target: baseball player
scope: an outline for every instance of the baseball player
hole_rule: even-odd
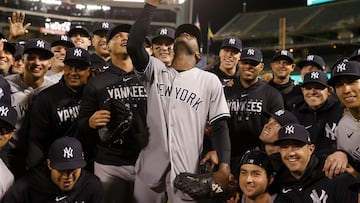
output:
[[[88,52],[81,48],[69,48],[64,59],[64,73],[61,80],[56,84],[44,90],[38,95],[33,103],[30,114],[31,120],[30,119],[29,140],[28,167],[32,167],[44,161],[48,152],[48,148],[54,140],[65,135],[74,136],[70,131],[77,119],[79,114],[80,103],[84,87],[87,82],[90,75],[90,56]]]
[[[72,27],[67,34],[68,36],[71,40],[75,47],[82,48],[86,50],[88,50],[88,49],[91,44],[91,37],[89,32],[87,28],[83,26],[79,25],[76,25]]]
[[[81,143],[75,138],[66,136],[55,140],[49,148],[49,152],[47,160],[47,164],[30,171],[24,176],[16,181],[12,187],[8,190],[3,199],[2,203],[44,202],[64,202],[103,203],[103,190],[99,178],[83,169],[86,164],[83,154]]]
[[[0,202],[4,194],[12,185],[14,181],[14,176],[7,166],[7,162],[6,151],[8,146],[7,144],[8,142],[14,134],[15,132],[15,126],[17,118],[17,114],[15,109],[8,104],[4,104],[0,103],[0,132],[1,130],[0,137],[0,175],[1,179],[0,184]]]
[[[94,168],[94,172],[100,179],[103,185],[105,192],[105,202],[133,202],[134,168],[135,162],[141,149],[147,142],[148,135],[146,126],[147,96],[145,88],[139,79],[135,74],[132,61],[128,55],[126,48],[129,31],[132,25],[122,24],[114,27],[107,33],[107,41],[111,58],[112,58],[112,65],[104,72],[89,81],[85,88],[82,100],[80,105],[79,128],[87,138],[95,133],[96,145],[96,152]],[[128,128],[114,135],[109,132],[111,120],[117,117],[122,112],[117,112],[104,106],[109,99],[121,102],[132,111],[132,121],[123,121],[130,123]]]
[[[300,124],[304,125],[310,134],[312,142],[315,146],[315,154],[324,156],[328,155],[336,150],[336,138],[335,133],[338,123],[342,116],[344,111],[344,107],[337,98],[331,95],[333,90],[327,83],[328,80],[325,72],[321,71],[312,71],[305,74],[303,83],[302,83],[301,87],[304,99],[306,103],[302,105],[293,112],[299,120]]]
[[[158,29],[157,29],[153,38],[152,39],[152,50],[153,56],[157,58],[163,62],[168,66],[170,66],[174,57],[174,52],[173,48],[175,35],[175,29],[174,29],[170,27],[162,27]]]
[[[46,72],[50,67],[50,60],[53,56],[50,45],[49,43],[41,39],[31,39],[26,44],[24,48],[24,56],[25,70],[24,74],[13,74],[6,77],[6,78],[10,85],[12,106],[16,109],[18,116],[16,127],[17,131],[9,143],[12,147],[9,160],[11,167],[13,167],[15,177],[22,175],[25,171],[25,160],[27,148],[28,122],[29,116],[26,115],[34,97],[46,88],[52,85],[52,82],[45,77]]]
[[[296,65],[294,62],[293,54],[287,50],[280,50],[274,54],[271,64],[272,71],[273,75],[273,79],[269,81],[269,85],[279,90],[283,97],[284,101],[285,109],[292,111],[292,110],[296,108],[300,105],[304,103],[304,101],[300,86],[294,83],[294,81],[290,78],[290,74],[295,70]]]
[[[0,57],[2,61],[2,62],[0,65],[0,74],[3,76],[5,76],[9,74],[9,71],[14,61],[15,46],[7,40],[5,36],[0,32],[0,40],[1,40],[3,44],[3,48],[0,51]]]
[[[325,71],[326,66],[325,62],[321,56],[312,54],[307,56],[297,64],[300,69],[300,73],[302,78],[303,81],[304,79],[304,75],[309,72],[315,70],[321,71]]]
[[[315,146],[313,145],[309,134],[305,127],[299,124],[289,124],[282,127],[279,131],[279,139],[274,143],[280,146],[281,159],[288,170],[288,177],[284,177],[282,180],[281,189],[277,196],[282,197],[290,202],[322,202],[333,203],[342,202],[353,203],[357,202],[357,192],[350,191],[349,186],[355,182],[355,178],[349,174],[345,173],[331,180],[327,178],[322,170],[324,164],[323,160],[314,155]]]
[[[324,171],[329,178],[332,178],[336,175],[344,172],[348,172],[354,167],[356,171],[354,175],[355,177],[360,170],[359,160],[360,162],[359,150],[360,136],[358,135],[359,131],[359,122],[360,118],[359,113],[360,104],[359,103],[360,99],[358,95],[360,90],[359,86],[360,80],[360,63],[356,61],[347,61],[349,62],[338,63],[333,69],[332,76],[328,82],[328,84],[334,87],[338,98],[345,106],[348,110],[340,120],[335,134],[337,141],[337,151],[329,155],[324,166]]]
[[[214,65],[209,71],[217,75],[222,83],[224,88],[225,96],[227,96],[227,90],[232,87],[234,83],[238,78],[239,74],[238,69],[238,64],[240,59],[242,47],[242,41],[234,37],[229,37],[225,39],[224,39],[220,48],[219,55],[220,62]]]
[[[265,112],[276,112],[277,110],[284,109],[283,100],[281,94],[277,90],[258,78],[259,74],[262,70],[264,65],[261,51],[258,48],[250,47],[242,50],[239,66],[239,77],[229,91],[226,96],[230,111],[231,117],[228,121],[231,141],[232,172],[238,170],[235,163],[239,163],[240,158],[247,150],[255,148],[260,145],[259,136],[263,127],[267,120],[262,114]]]
[[[111,61],[110,55],[108,50],[106,38],[108,30],[115,26],[111,23],[107,22],[99,22],[95,24],[93,31],[93,36],[91,40],[93,46],[95,51],[91,56],[91,67],[93,76],[94,76],[102,72],[103,72],[110,67]]]
[[[54,83],[54,84],[60,82],[58,81],[62,78],[64,71],[64,61],[66,53],[66,52],[69,48],[74,47],[73,43],[71,42],[69,37],[65,35],[58,35],[56,36],[55,36],[52,43],[51,44],[51,51],[53,52],[54,56],[51,60],[51,67],[47,72],[45,76],[46,77]]]
[[[181,192],[175,192],[172,183],[176,175],[182,172],[195,173],[199,171],[200,156],[202,151],[205,124],[208,120],[215,130],[211,138],[213,145],[218,154],[219,170],[213,175],[224,184],[230,175],[229,158],[230,148],[227,125],[225,119],[229,117],[229,113],[221,84],[216,75],[194,67],[201,58],[200,51],[201,33],[193,24],[182,24],[175,31],[174,51],[175,55],[170,68],[161,61],[149,55],[142,46],[150,26],[151,14],[155,12],[160,0],[146,0],[144,8],[130,32],[127,46],[129,54],[137,71],[141,72],[140,76],[143,80],[148,94],[148,110],[147,119],[150,136],[148,145],[141,152],[136,164],[135,191],[135,197],[138,202],[164,202],[166,192],[170,202],[185,202]]]

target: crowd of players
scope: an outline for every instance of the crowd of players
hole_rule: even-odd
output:
[[[160,202],[196,202],[174,188],[172,181],[179,172],[199,173],[199,167],[209,160],[216,176],[224,185],[230,179],[238,180],[239,192],[225,200],[197,200],[201,202],[257,203],[278,202],[358,202],[360,161],[360,124],[360,49],[355,51],[352,56],[342,58],[331,66],[331,79],[327,78],[325,61],[318,55],[312,54],[297,63],[289,50],[275,51],[271,64],[272,74],[261,75],[265,66],[261,50],[255,47],[242,47],[242,41],[233,36],[224,39],[219,51],[219,61],[202,69],[200,48],[201,34],[193,24],[183,24],[177,28],[163,27],[152,33],[148,33],[152,15],[156,10],[159,0],[146,0],[144,9],[134,25],[100,22],[90,30],[81,26],[72,27],[66,36],[55,36],[51,43],[39,38],[18,42],[31,24],[24,25],[25,13],[15,12],[9,19],[10,37],[0,33],[0,159],[0,202]],[[116,115],[108,105],[111,100],[119,100],[132,111],[130,126],[114,135],[111,121]],[[289,77],[296,68],[300,68],[303,82],[299,85]],[[89,46],[94,47],[94,52],[90,54]]]

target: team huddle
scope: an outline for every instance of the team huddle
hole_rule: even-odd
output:
[[[222,41],[219,52],[219,60],[204,68],[202,64],[201,42],[202,38],[200,30],[193,24],[182,24],[176,28],[162,27],[153,34],[149,32],[153,13],[157,11],[160,0],[145,0],[144,8],[133,25],[125,24],[116,25],[106,22],[98,23],[90,33],[84,26],[75,26],[64,36],[56,36],[51,43],[39,38],[31,39],[22,44],[10,42],[25,34],[30,25],[23,25],[25,17],[24,13],[14,12],[9,19],[10,37],[6,37],[0,33],[0,149],[0,202],[8,203],[25,202],[59,202],[110,203],[114,202],[163,203],[199,202],[256,203],[355,203],[359,202],[360,140],[360,52],[356,51],[350,57],[339,60],[332,66],[330,79],[326,72],[326,63],[320,55],[310,54],[296,64],[293,53],[288,50],[275,51],[270,65],[272,72],[262,75],[265,65],[261,50],[255,47],[244,47],[240,39],[230,36]],[[296,67],[301,68],[302,84],[296,83],[289,77]],[[94,54],[88,49],[91,44],[94,48]]]

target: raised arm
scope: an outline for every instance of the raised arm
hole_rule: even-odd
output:
[[[146,51],[144,47],[145,38],[149,33],[150,28],[150,24],[152,17],[152,15],[156,9],[156,7],[160,2],[160,0],[146,0],[144,8],[138,17],[129,34],[129,38],[127,44],[127,50],[132,60],[134,66],[137,71],[144,71],[149,61],[149,55]]]

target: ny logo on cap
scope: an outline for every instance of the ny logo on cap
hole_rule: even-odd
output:
[[[248,49],[247,51],[247,55],[249,55],[254,56],[255,54],[255,50],[253,49]]]
[[[294,134],[294,126],[292,125],[288,125],[290,126],[286,126],[285,129],[285,134]]]
[[[77,57],[81,57],[82,55],[82,50],[80,49],[74,49],[74,51],[73,55]]]
[[[314,55],[310,55],[306,57],[308,58],[305,60],[309,61],[313,61],[314,59]]]
[[[65,147],[63,150],[63,157],[68,159],[73,157],[73,149],[70,147]]]
[[[312,72],[310,77],[313,79],[319,79],[319,72]]]
[[[5,116],[5,118],[8,114],[9,108],[4,106],[1,106],[0,109],[0,116]]]
[[[159,34],[162,35],[167,35],[168,31],[166,28],[163,28],[161,29]]]
[[[287,56],[288,55],[288,51],[286,50],[281,50],[280,55],[284,55]]]
[[[274,113],[274,114],[278,116],[280,116],[284,114],[286,112],[282,109],[277,111]]]
[[[61,35],[60,38],[60,40],[64,41],[68,41],[68,37],[65,35]]]
[[[253,164],[254,163],[254,159],[250,159],[249,158],[248,163]]]
[[[36,46],[40,48],[44,48],[45,46],[45,42],[42,40],[37,40],[36,45]]]
[[[228,42],[230,44],[235,45],[236,44],[236,40],[234,38],[230,38]]]
[[[103,29],[109,29],[109,23],[107,22],[103,22],[101,26]]]
[[[346,64],[345,63],[342,63],[338,64],[336,68],[336,72],[341,72],[346,70]]]

